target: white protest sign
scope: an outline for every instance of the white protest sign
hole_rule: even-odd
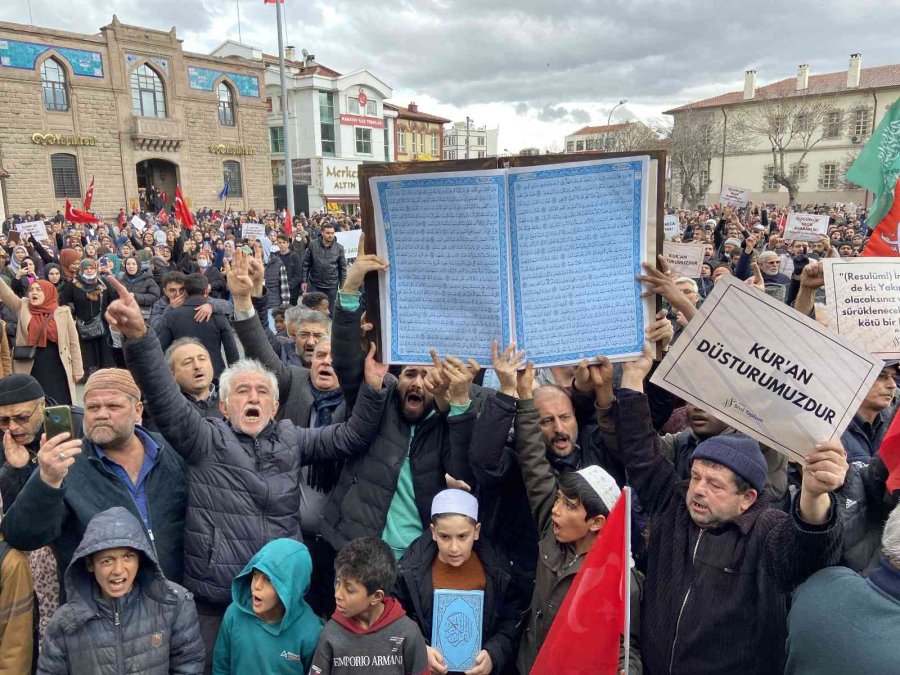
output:
[[[748,204],[752,190],[733,186],[727,184],[723,186],[720,196],[720,202],[724,205],[729,205],[737,207],[743,207]]]
[[[680,221],[678,215],[664,215],[664,238],[668,241],[680,235]]]
[[[829,327],[845,339],[884,359],[900,357],[900,258],[825,258],[821,262],[824,266],[825,293]]]
[[[137,215],[134,215],[131,219],[131,223],[134,228],[142,232],[147,227],[147,223]]]
[[[244,223],[242,226],[242,237],[246,240],[252,238],[259,240],[263,239],[265,236],[265,225],[260,223]]]
[[[883,366],[881,361],[791,308],[731,276],[722,277],[656,371],[651,381],[770,447],[801,463],[817,442],[840,438]]]
[[[663,252],[670,271],[679,277],[700,278],[701,270],[705,252],[705,245],[701,244],[669,242],[665,241],[663,245]]]
[[[49,241],[44,221],[30,221],[17,224],[16,229],[21,235],[28,234],[34,239],[40,241]]]
[[[340,231],[335,234],[337,242],[341,244],[344,248],[346,260],[351,260],[357,258],[358,252],[359,240],[363,230],[352,230],[348,231]]]
[[[786,225],[784,233],[784,238],[788,240],[798,240],[814,242],[819,241],[822,236],[826,236],[829,222],[829,216],[803,213],[789,213],[787,217]]]

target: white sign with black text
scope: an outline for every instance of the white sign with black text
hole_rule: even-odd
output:
[[[724,205],[728,205],[738,207],[742,207],[747,206],[751,194],[751,190],[733,186],[727,184],[723,186],[720,196],[720,202]]]
[[[30,221],[17,224],[16,229],[21,235],[28,234],[34,239],[40,241],[48,241],[49,239],[44,221]]]
[[[260,240],[265,237],[265,225],[261,223],[244,223],[241,228],[242,238],[246,240],[253,238],[253,239]]]
[[[723,422],[800,463],[818,442],[840,438],[882,368],[882,361],[780,302],[728,275],[721,279],[655,372],[651,381],[711,414]]]
[[[357,257],[360,237],[362,230],[351,230],[349,231],[341,231],[335,233],[336,240],[344,247],[345,257],[348,261],[353,260]]]
[[[829,220],[829,215],[822,215],[802,213],[788,213],[784,234],[784,239],[791,240],[797,240],[813,242],[819,241],[822,237],[827,235]]]
[[[131,225],[136,229],[141,232],[143,232],[147,225],[147,223],[137,215],[134,215],[131,219]]]
[[[861,258],[824,258],[821,262],[824,266],[825,295],[829,327],[842,337],[883,359],[900,358],[900,258]]]
[[[680,227],[679,215],[667,215],[664,216],[664,239],[671,240],[679,236],[681,232]]]
[[[705,252],[705,245],[701,244],[670,242],[666,240],[663,244],[663,252],[670,271],[678,277],[688,277],[694,279],[701,277],[701,270]]]

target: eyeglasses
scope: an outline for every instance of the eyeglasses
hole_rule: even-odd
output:
[[[0,427],[8,427],[13,420],[18,426],[23,426],[29,422],[40,405],[39,401],[32,410],[27,414],[11,416],[0,416]]]
[[[313,333],[304,331],[304,332],[295,333],[294,337],[305,341],[311,338],[315,339],[316,341],[320,340],[325,337],[328,333]]]

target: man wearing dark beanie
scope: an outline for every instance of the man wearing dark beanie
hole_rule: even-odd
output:
[[[757,442],[741,434],[719,435],[700,442],[692,454],[689,485],[685,484],[660,449],[659,439],[651,424],[649,407],[642,388],[653,363],[646,354],[636,362],[624,364],[621,386],[613,407],[619,453],[642,506],[651,518],[647,573],[641,610],[641,650],[645,674],[656,675],[710,675],[724,673],[767,675],[784,672],[787,609],[791,591],[817,570],[836,564],[840,557],[843,528],[832,492],[842,486],[847,470],[846,454],[838,441],[819,442],[806,457],[802,486],[788,513],[771,507],[761,495],[767,481],[767,466]]]
[[[38,381],[30,375],[19,373],[0,379],[0,430],[3,440],[3,458],[0,467],[0,494],[7,509],[9,508],[28,479],[37,463],[37,454],[39,447],[45,403],[44,391]]]

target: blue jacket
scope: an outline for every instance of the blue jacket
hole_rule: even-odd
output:
[[[309,669],[323,624],[303,598],[310,586],[312,566],[311,557],[305,545],[295,540],[282,538],[266,544],[248,563],[232,583],[233,602],[226,611],[215,647],[213,667],[213,675],[226,675],[256,672],[264,672],[270,675],[305,673]],[[253,612],[251,596],[251,583],[254,569],[268,576],[285,609],[283,618],[278,623],[266,623]]]
[[[876,453],[883,437],[887,430],[889,421],[886,417],[886,411],[880,411],[871,426],[856,413],[840,439],[847,453],[847,463],[858,462],[868,463]]]

